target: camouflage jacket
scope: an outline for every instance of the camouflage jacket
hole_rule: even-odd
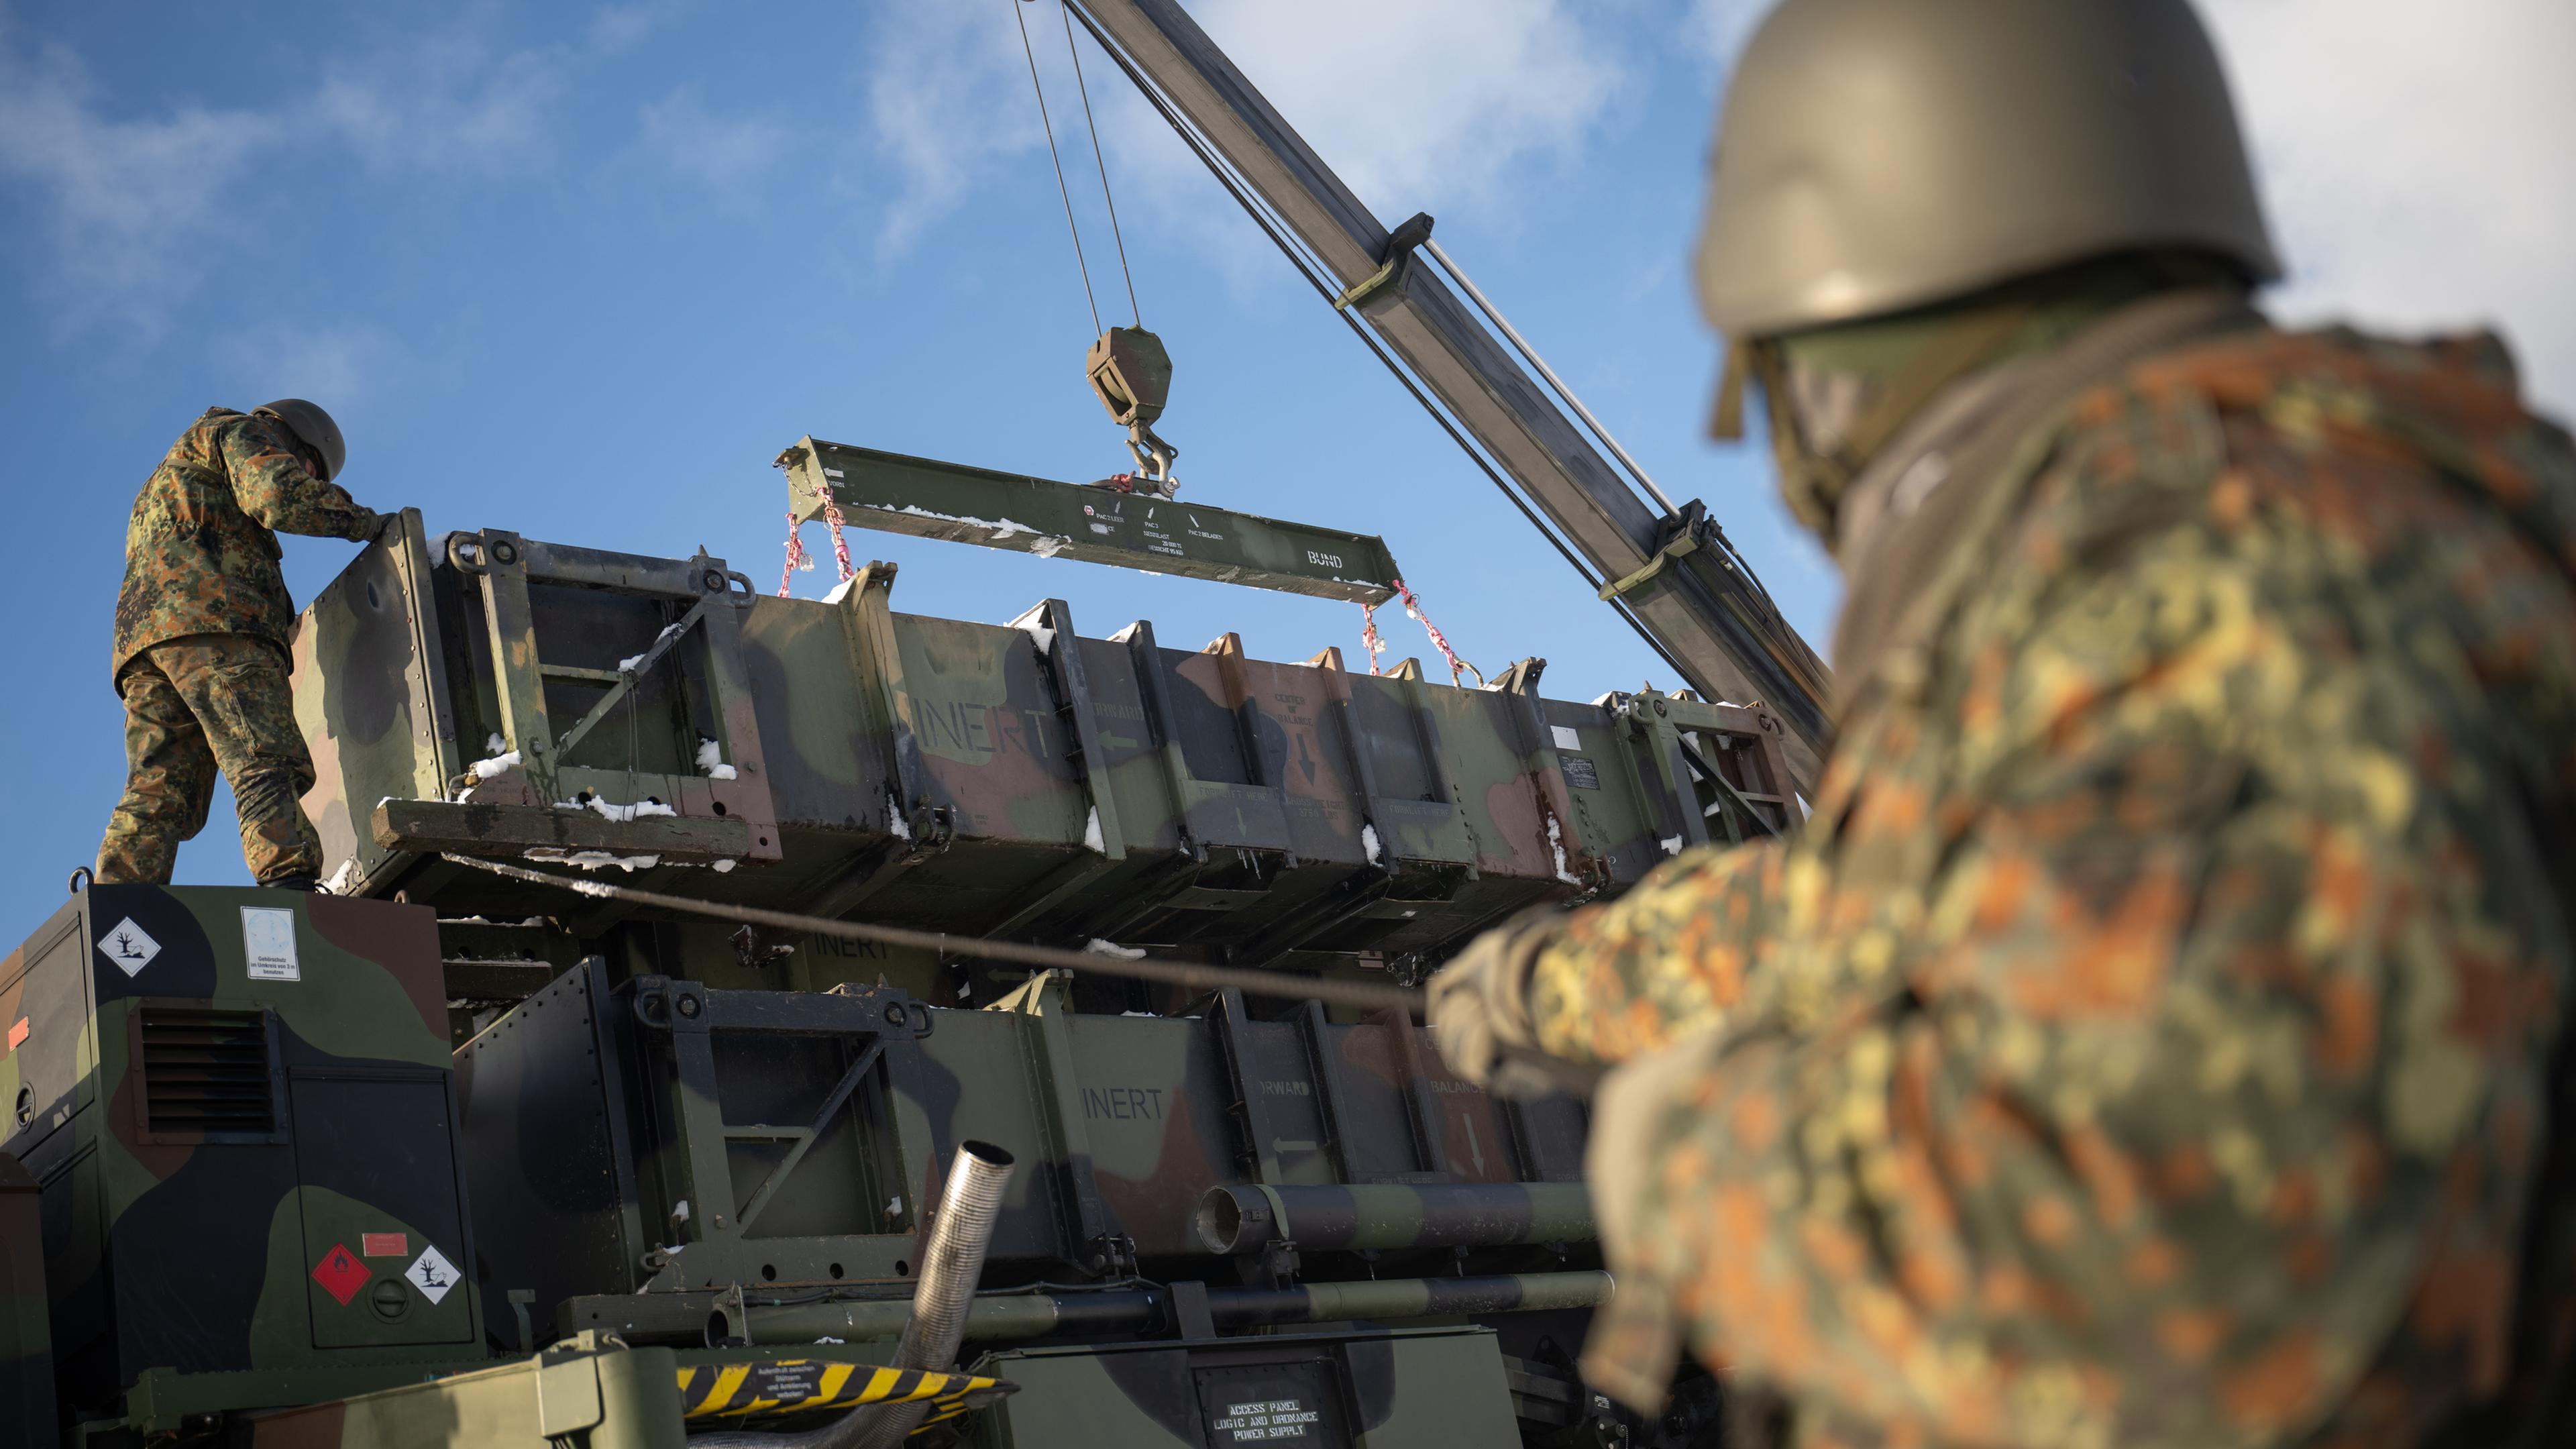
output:
[[[2009,505],[1950,545],[1969,573],[1912,650],[1891,649],[1855,691],[1804,831],[1783,845],[1683,855],[1617,902],[1574,915],[1537,959],[1531,1001],[1541,1042],[1559,1055],[1615,1063],[1596,1116],[1594,1189],[1620,1296],[1586,1369],[1652,1395],[1675,1331],[1703,1358],[1781,1386],[1804,1445],[2194,1446],[2565,1443],[2576,1379],[2576,1094],[2562,1042],[2576,858],[2576,448],[2519,405],[2509,359],[2490,338],[2415,346],[2258,328],[2149,355],[2028,429],[1989,484]]]
[[[365,540],[375,535],[380,517],[306,470],[286,425],[271,417],[212,407],[177,440],[137,497],[129,521],[124,575],[115,620],[112,669],[119,673],[137,652],[176,637],[205,633],[241,633],[288,643],[296,617],[277,562],[281,552],[275,533]]]

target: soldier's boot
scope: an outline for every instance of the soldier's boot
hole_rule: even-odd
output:
[[[94,874],[101,884],[169,882],[179,845],[199,832],[207,821],[217,775],[217,762],[203,729],[178,687],[146,655],[135,660],[117,681],[127,710],[125,740],[130,776],[123,796],[113,812],[97,857]]]
[[[264,885],[316,880],[322,871],[321,843],[300,805],[300,797],[314,782],[314,768],[294,716],[284,652],[271,642],[249,636],[207,635],[178,640],[149,650],[150,661],[173,681],[203,728],[205,741],[234,795],[245,859],[254,878]]]

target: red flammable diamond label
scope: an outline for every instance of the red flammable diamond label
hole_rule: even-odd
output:
[[[344,1308],[373,1275],[344,1245],[335,1244],[312,1272],[312,1277]]]

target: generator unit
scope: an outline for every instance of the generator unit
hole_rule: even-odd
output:
[[[0,964],[0,1098],[13,1103],[4,1148],[38,1183],[52,1350],[67,1407],[76,1413],[127,1394],[164,1412],[341,1396],[484,1360],[435,918],[425,906],[244,888],[88,885]]]

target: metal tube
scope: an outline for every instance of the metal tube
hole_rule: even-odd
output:
[[[922,1258],[922,1269],[912,1300],[810,1306],[850,1311],[852,1328],[862,1312],[879,1331],[858,1336],[880,1338],[901,1335],[890,1368],[950,1372],[966,1335],[970,1315],[980,1304],[975,1294],[1002,1200],[1015,1166],[1012,1154],[994,1145],[969,1140],[958,1146]],[[793,1436],[725,1432],[691,1436],[691,1449],[892,1449],[905,1440],[927,1412],[927,1403],[859,1405],[830,1424]],[[807,1341],[831,1330],[821,1327],[784,1340],[774,1336],[778,1317],[799,1309],[774,1309],[748,1323],[756,1342]]]
[[[1597,1239],[1587,1191],[1580,1183],[1524,1183],[1516,1184],[1307,1186],[1242,1184],[1213,1187],[1204,1194],[1192,1219],[1196,1235],[1206,1252],[1231,1255],[1256,1251],[1271,1242],[1293,1241],[1302,1249],[1401,1249],[1425,1247],[1483,1247]]]
[[[1434,239],[1425,238],[1424,245],[1486,315],[1496,325],[1574,411],[1659,503],[1671,514],[1679,511],[1676,506],[1538,354]]]
[[[1283,1289],[1210,1290],[1210,1312],[1218,1322],[1237,1327],[1359,1319],[1374,1320],[1592,1308],[1608,1302],[1614,1288],[1610,1274],[1599,1271],[1313,1283]]]
[[[1162,1295],[1150,1292],[1110,1291],[1066,1294],[994,1294],[977,1298],[965,1317],[964,1336],[970,1340],[1013,1340],[1094,1329],[1120,1331],[1153,1321],[1161,1309]],[[908,1315],[906,1304],[899,1300],[801,1304],[749,1309],[748,1333],[753,1344],[798,1344],[829,1336],[853,1342],[887,1339],[900,1333]]]
[[[957,1358],[1003,1198],[1015,1166],[1012,1154],[987,1142],[967,1141],[960,1144],[929,1236],[911,1310],[891,1366],[945,1372]],[[917,1427],[928,1409],[925,1403],[886,1406],[863,1422],[857,1410],[845,1422],[853,1430],[828,1449],[894,1449]]]
[[[1609,1300],[1611,1276],[1599,1270],[1549,1273],[1306,1284],[1282,1289],[1212,1288],[1206,1293],[1211,1317],[1219,1326],[1234,1328],[1361,1319],[1380,1320],[1592,1308]],[[1155,1290],[1060,1294],[994,1295],[977,1298],[966,1318],[964,1337],[979,1341],[1012,1340],[1081,1333],[1129,1334],[1172,1329],[1167,1292]],[[892,1303],[858,1302],[751,1308],[747,1327],[754,1344],[806,1344],[821,1336],[882,1339],[899,1326]]]

